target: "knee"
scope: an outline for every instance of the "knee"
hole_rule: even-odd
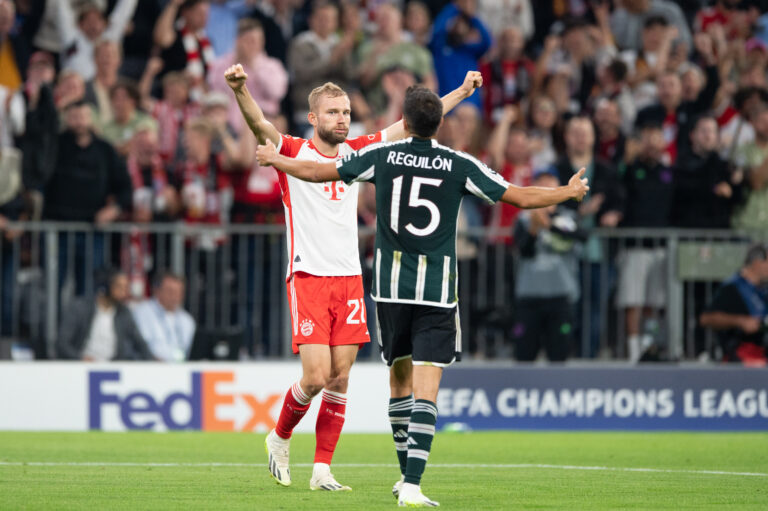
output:
[[[319,393],[327,384],[330,379],[327,374],[317,371],[305,375],[302,381],[302,385],[303,389],[308,395],[313,397]]]
[[[348,372],[344,374],[340,374],[329,378],[325,386],[328,390],[342,393],[346,393],[348,386],[349,376]]]

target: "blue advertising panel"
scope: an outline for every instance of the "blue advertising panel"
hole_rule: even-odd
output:
[[[438,399],[438,427],[453,427],[477,430],[497,429],[584,430],[697,430],[701,431],[732,430],[768,431],[768,371],[764,369],[732,368],[631,367],[619,368],[558,367],[548,368],[538,367],[478,368],[453,366],[444,372]]]

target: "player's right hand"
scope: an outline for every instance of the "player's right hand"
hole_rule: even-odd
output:
[[[269,166],[273,165],[274,161],[278,154],[275,146],[273,142],[268,138],[265,145],[258,145],[256,151],[256,156],[258,163],[262,166]]]
[[[244,70],[241,64],[235,64],[227,69],[224,74],[224,76],[228,84],[233,91],[237,91],[241,89],[245,83],[247,79],[247,75]]]
[[[586,168],[582,168],[570,178],[568,186],[573,190],[572,198],[577,201],[581,201],[586,194],[589,190],[588,179],[583,177],[586,171]]]

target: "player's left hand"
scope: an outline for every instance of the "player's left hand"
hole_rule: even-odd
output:
[[[477,71],[469,71],[466,75],[463,83],[461,87],[467,98],[472,95],[476,89],[482,87],[483,81],[481,73]]]
[[[271,140],[267,139],[266,144],[257,146],[256,152],[256,156],[257,160],[261,166],[272,166],[278,154],[275,146]]]
[[[581,201],[586,194],[589,190],[588,182],[588,178],[583,177],[586,171],[586,168],[582,168],[570,178],[568,185],[572,191],[572,198],[577,201]]]

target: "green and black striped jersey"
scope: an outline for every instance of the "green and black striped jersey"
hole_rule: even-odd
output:
[[[365,181],[376,184],[377,220],[372,296],[377,301],[430,305],[444,307],[455,307],[457,300],[456,232],[459,208],[463,195],[471,193],[491,203],[498,201],[509,185],[501,176],[470,155],[452,150],[431,139],[409,138],[397,142],[373,144],[336,162],[338,171],[344,182]]]

